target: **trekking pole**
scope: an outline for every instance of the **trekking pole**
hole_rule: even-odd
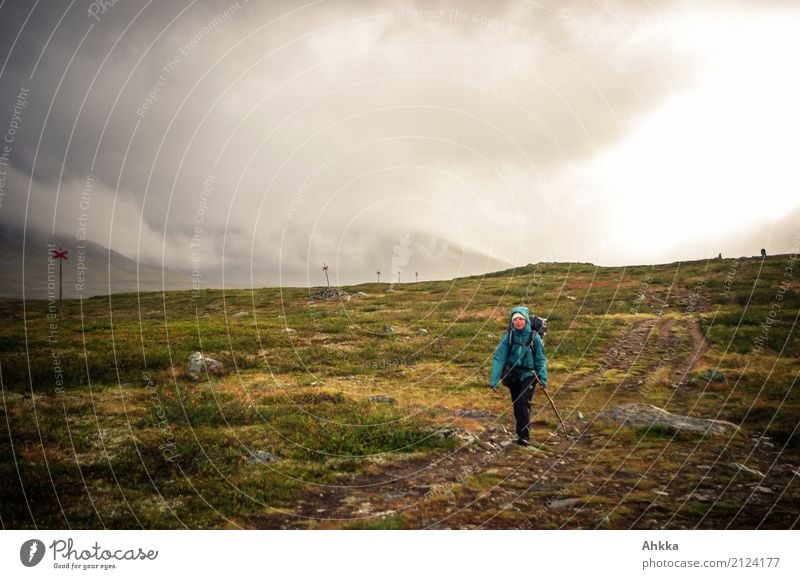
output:
[[[540,386],[540,390],[544,393],[553,409],[561,424],[562,428],[564,432],[564,435],[568,437],[569,435],[564,422],[562,418],[555,405],[553,400],[545,388]]]

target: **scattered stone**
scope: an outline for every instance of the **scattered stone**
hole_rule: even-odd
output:
[[[208,357],[204,357],[201,352],[195,352],[190,355],[187,366],[190,373],[195,374],[200,374],[207,371],[209,373],[215,375],[224,375],[224,365],[219,361]]]
[[[560,491],[564,488],[563,485],[542,483],[543,482],[536,482],[531,485],[530,490],[536,492],[556,492]]]
[[[584,416],[582,412],[581,411],[577,411],[577,416],[579,420],[583,420],[584,418]]]
[[[457,416],[464,418],[473,418],[480,419],[491,418],[493,415],[486,411],[478,409],[459,409]]]
[[[682,432],[719,435],[727,435],[738,431],[739,427],[731,422],[709,419],[695,418],[673,414],[652,405],[637,403],[633,403],[620,406],[604,412],[597,416],[599,420],[609,420],[629,427],[636,428],[656,427],[665,429],[672,432]]]
[[[416,331],[417,335],[427,335],[428,333],[427,329],[421,328],[420,329]]]
[[[334,300],[349,301],[351,298],[350,294],[342,290],[328,287],[320,291],[316,292],[309,297],[309,300],[313,301],[326,300]]]
[[[241,318],[246,317],[250,315],[250,313],[246,311],[240,311],[238,312],[231,317],[236,318]]]
[[[280,457],[274,453],[268,450],[258,450],[254,451],[250,451],[250,455],[247,459],[248,464],[267,464],[279,461]]]
[[[695,500],[701,502],[710,502],[715,501],[715,497],[711,495],[704,494],[697,492],[693,492],[686,496],[684,500]]]
[[[754,446],[759,446],[770,449],[775,448],[775,446],[770,440],[767,436],[762,436],[757,438],[751,438],[751,440],[754,444]]]
[[[361,298],[368,297],[368,296],[369,295],[364,292],[360,291],[353,294],[352,293],[352,297],[357,297]]]
[[[290,328],[286,327],[288,328],[283,328],[282,331],[288,334],[290,333],[294,333],[297,331],[294,329]]]
[[[559,508],[571,506],[581,502],[581,498],[566,498],[548,502],[548,506],[551,508]]]
[[[741,474],[745,474],[751,476],[763,479],[765,476],[764,474],[757,470],[752,469],[740,463],[733,462],[728,464],[728,466],[736,471]]]
[[[767,494],[771,494],[775,491],[767,487],[761,486],[756,486],[755,490],[762,493]]]
[[[434,437],[445,440],[454,439],[458,439],[468,443],[472,443],[478,441],[477,437],[465,429],[457,428],[443,428],[445,429],[438,430],[433,433]]]
[[[386,395],[376,395],[370,397],[370,400],[377,403],[383,403],[392,405],[396,404],[396,399],[390,396]]]
[[[393,327],[389,324],[385,324],[383,328],[383,332],[387,334],[391,334],[395,333],[395,331]]]

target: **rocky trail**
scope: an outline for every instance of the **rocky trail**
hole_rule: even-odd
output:
[[[796,528],[791,509],[781,508],[798,499],[798,466],[785,463],[786,457],[777,444],[752,432],[706,439],[671,433],[640,440],[630,434],[632,429],[591,419],[578,410],[610,369],[623,373],[613,398],[596,410],[599,415],[622,400],[637,400],[652,386],[647,379],[655,372],[668,373],[674,383],[669,411],[692,409],[693,390],[681,381],[708,349],[700,323],[690,315],[679,317],[661,317],[633,323],[609,343],[600,368],[585,376],[568,375],[550,391],[567,422],[570,436],[563,435],[544,396],[538,392],[534,398],[531,447],[514,445],[512,405],[500,415],[464,408],[436,408],[453,421],[435,435],[458,440],[457,448],[428,454],[370,459],[365,473],[340,476],[334,485],[309,487],[296,496],[291,510],[273,510],[241,522],[247,528],[370,528],[395,527],[441,529],[499,528],[504,529],[553,528]],[[461,416],[480,426],[466,430],[457,425]],[[686,331],[675,331],[679,323]]]

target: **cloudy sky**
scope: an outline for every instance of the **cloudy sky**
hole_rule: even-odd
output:
[[[2,226],[90,239],[135,259],[183,270],[200,269],[207,281],[220,278],[241,283],[319,284],[321,262],[330,263],[335,282],[352,283],[396,275],[441,278],[539,261],[576,261],[620,265],[726,256],[789,252],[800,227],[800,174],[796,157],[800,120],[800,79],[796,73],[800,42],[800,8],[782,2],[367,2],[327,0],[292,2],[118,0],[114,2],[17,0],[0,3],[0,222]]]

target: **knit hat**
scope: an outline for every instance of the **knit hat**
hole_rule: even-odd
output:
[[[525,317],[522,313],[518,312],[516,312],[512,315],[511,319],[512,323],[517,317],[524,319],[525,319]]]

